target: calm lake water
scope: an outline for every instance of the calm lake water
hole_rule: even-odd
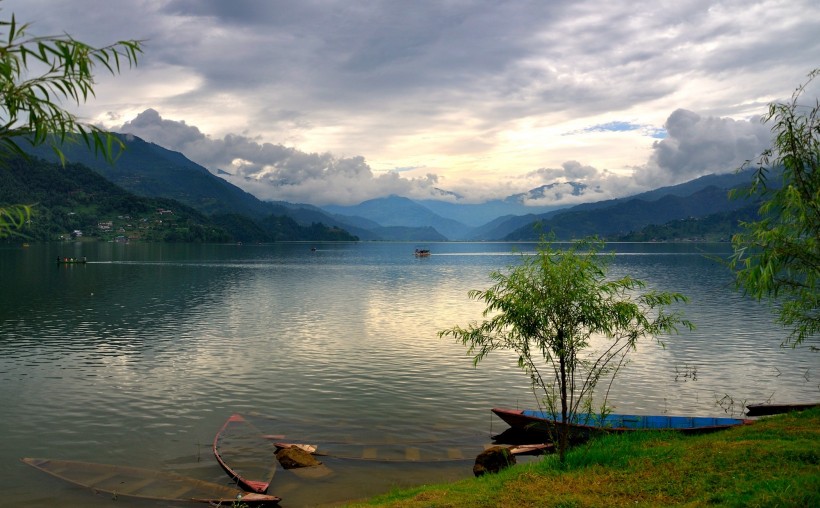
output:
[[[7,506],[111,506],[115,501],[49,477],[19,462],[20,457],[47,457],[136,466],[171,471],[215,482],[229,482],[210,453],[214,435],[231,413],[242,413],[265,433],[284,435],[286,441],[377,447],[382,461],[329,457],[323,460],[334,474],[312,481],[279,469],[271,489],[287,507],[322,505],[369,496],[397,487],[469,477],[475,455],[507,426],[488,412],[492,406],[532,407],[528,381],[508,354],[492,355],[475,369],[463,346],[437,337],[438,330],[481,318],[482,304],[467,299],[468,290],[487,288],[490,272],[517,262],[513,249],[531,253],[534,244],[482,243],[425,244],[434,254],[428,258],[414,258],[415,245],[398,243],[238,245],[162,245],[74,243],[0,248],[0,405],[0,491]],[[820,354],[778,347],[784,334],[765,305],[753,302],[733,290],[731,275],[703,253],[728,253],[727,245],[611,244],[618,251],[610,274],[639,277],[657,289],[683,292],[693,300],[684,309],[698,330],[665,339],[665,350],[649,340],[641,345],[609,397],[617,412],[715,416],[740,415],[742,402],[820,400]],[[408,447],[432,451],[427,461],[397,461]],[[56,266],[55,256],[88,256],[87,265]],[[439,460],[436,450],[462,448],[466,460]],[[158,506],[119,498],[117,505]]]

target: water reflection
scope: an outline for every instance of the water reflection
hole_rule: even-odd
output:
[[[44,480],[17,462],[20,456],[41,456],[169,469],[216,482],[226,479],[210,456],[209,444],[227,416],[236,411],[250,415],[265,432],[309,440],[405,442],[457,441],[478,447],[506,427],[488,413],[491,406],[531,406],[528,382],[509,354],[494,354],[475,369],[462,346],[436,337],[439,329],[481,318],[482,304],[467,299],[467,291],[488,286],[490,271],[517,262],[509,244],[434,244],[430,258],[415,259],[410,244],[320,244],[314,253],[307,244],[258,246],[81,244],[0,250],[0,395],[5,417],[0,424],[0,484],[8,502],[50,507],[57,498],[91,506],[105,501],[54,481],[48,493],[29,501]],[[665,339],[666,349],[649,342],[642,345],[609,397],[621,412],[722,415],[715,401],[727,394],[739,400],[817,400],[817,356],[778,348],[781,333],[765,306],[748,300],[731,290],[731,277],[692,246],[617,244],[612,275],[631,274],[662,290],[681,291],[693,299],[684,311],[698,326],[697,331]],[[471,476],[471,457],[462,463],[375,465],[343,459],[327,459],[337,475],[321,487],[281,474],[273,482],[286,507],[359,497],[400,485]],[[90,258],[88,265],[55,266],[53,259],[66,253]],[[534,244],[519,244],[519,251],[532,252]]]

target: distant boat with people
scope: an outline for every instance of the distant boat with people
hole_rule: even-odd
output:
[[[60,257],[58,256],[56,261],[58,265],[61,264],[83,264],[87,263],[87,259],[84,255],[82,258],[64,257]]]
[[[427,257],[431,254],[430,250],[426,249],[415,249],[414,254],[417,257]]]

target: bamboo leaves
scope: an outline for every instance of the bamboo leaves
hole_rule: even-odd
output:
[[[90,147],[110,161],[123,146],[116,137],[95,126],[81,123],[76,116],[62,107],[60,101],[66,99],[79,105],[94,96],[94,70],[99,67],[112,74],[119,74],[123,61],[134,67],[137,63],[137,55],[142,52],[141,41],[121,41],[104,47],[96,48],[68,36],[28,37],[29,24],[18,24],[13,14],[10,21],[0,21],[0,31],[6,30],[5,42],[0,49],[0,145],[11,153],[26,155],[18,143],[22,139],[34,145],[49,142],[50,136],[55,136],[51,146],[64,163],[64,156],[58,146],[75,134]]]
[[[10,154],[27,156],[20,143],[25,142],[35,146],[48,143],[64,165],[66,160],[61,147],[67,141],[81,141],[111,163],[125,146],[116,136],[94,125],[84,123],[60,104],[67,99],[79,105],[94,97],[94,71],[100,67],[112,74],[118,74],[124,61],[131,66],[137,65],[137,57],[142,51],[141,41],[122,41],[103,47],[93,47],[68,36],[28,37],[29,24],[19,24],[13,14],[10,21],[0,20],[0,75],[0,157]],[[0,206],[0,237],[6,236],[24,224],[31,214],[31,207],[23,205]]]
[[[817,286],[820,272],[820,132],[820,101],[815,97],[813,106],[804,102],[807,87],[820,73],[820,68],[810,73],[806,82],[798,87],[789,102],[770,104],[764,122],[773,122],[774,148],[764,151],[757,159],[757,169],[748,188],[731,195],[754,196],[761,198],[757,221],[742,224],[744,230],[733,237],[734,254],[729,261],[730,268],[735,271],[737,284],[744,292],[757,299],[770,298],[778,302],[778,321],[790,330],[782,345],[796,346],[820,333],[820,291]],[[768,174],[774,170],[780,177],[779,181],[771,182]]]

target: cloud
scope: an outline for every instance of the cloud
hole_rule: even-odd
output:
[[[550,183],[557,181],[585,181],[593,178],[599,175],[599,170],[591,166],[583,164],[577,161],[567,161],[563,163],[561,168],[540,168],[528,174],[527,177],[536,177]]]
[[[530,206],[559,205],[572,205],[580,203],[616,198],[648,190],[640,186],[632,175],[623,175],[604,169],[600,169],[574,160],[563,162],[560,168],[540,168],[525,175],[526,180],[533,191],[527,193],[524,202]]]
[[[183,121],[164,120],[156,110],[148,109],[115,130],[120,132],[133,134],[145,140],[182,153],[192,160],[216,173],[220,170],[219,176],[262,199],[316,204],[355,204],[373,197],[395,194],[424,199],[440,193],[435,189],[440,180],[433,174],[412,178],[404,178],[394,171],[375,175],[362,156],[337,157],[329,153],[309,153],[279,144],[263,143],[242,135],[229,134],[215,140],[201,132],[197,127],[188,125]]]
[[[668,118],[665,124],[667,134],[666,138],[653,144],[653,151],[647,165],[636,172],[637,181],[648,186],[659,186],[687,181],[711,173],[719,174],[733,172],[747,160],[753,159],[765,149],[771,146],[771,136],[770,127],[761,123],[759,119],[739,120],[709,116],[703,116],[685,109],[677,109]]]
[[[67,34],[99,46],[127,37],[146,41],[138,66],[115,77],[98,72],[94,98],[76,109],[80,117],[112,129],[150,110],[180,121],[143,118],[143,125],[131,125],[159,143],[169,143],[203,165],[244,174],[243,183],[272,198],[329,199],[332,193],[318,192],[320,178],[335,179],[339,189],[368,189],[373,193],[404,188],[417,195],[426,192],[430,174],[445,188],[473,200],[525,192],[528,179],[519,177],[538,168],[557,168],[565,178],[564,162],[574,160],[599,172],[597,179],[619,190],[625,170],[635,168],[642,185],[675,180],[727,164],[723,148],[712,154],[689,151],[685,135],[668,142],[662,125],[672,111],[682,107],[708,118],[747,118],[762,112],[769,101],[788,96],[820,53],[820,13],[813,0],[794,0],[788,4],[772,0],[684,0],[679,2],[586,0],[575,2],[529,2],[479,0],[394,2],[217,0],[71,0],[2,0],[3,14],[14,12],[20,22],[33,21],[30,35]],[[545,176],[531,175],[532,184],[543,185]],[[687,167],[686,154],[702,157]]]
[[[147,109],[117,129],[180,152],[215,173],[222,170],[219,176],[262,199],[316,204],[355,204],[365,200],[396,194],[419,199],[442,199],[478,202],[538,190],[524,198],[528,205],[567,205],[626,196],[666,185],[687,181],[706,174],[731,172],[770,145],[770,129],[756,120],[738,120],[700,115],[680,108],[669,116],[664,126],[667,137],[654,142],[649,160],[633,168],[632,172],[617,172],[574,160],[565,161],[558,167],[543,167],[516,177],[499,178],[493,187],[482,191],[471,181],[451,181],[432,172],[414,177],[404,175],[424,168],[413,167],[374,172],[362,155],[340,157],[328,152],[307,152],[280,144],[266,143],[240,134],[227,134],[220,138],[212,138],[186,122],[163,119],[155,109]],[[628,130],[637,130],[628,124]]]

